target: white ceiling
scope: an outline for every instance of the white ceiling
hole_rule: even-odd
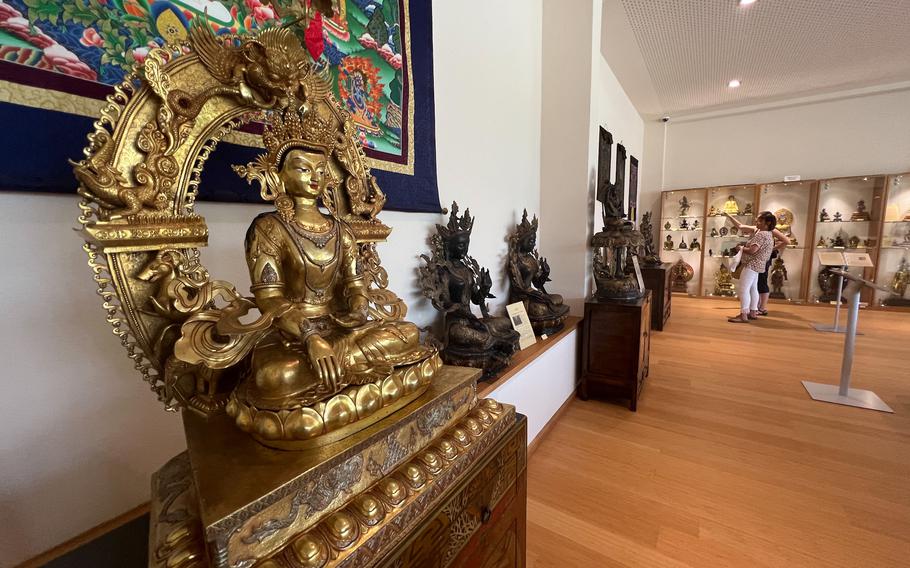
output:
[[[739,6],[738,0],[604,0],[601,51],[639,111],[646,116],[666,114],[674,116],[893,83],[910,80],[910,0],[759,0],[750,6]],[[730,79],[742,80],[742,86],[733,90],[726,86]]]

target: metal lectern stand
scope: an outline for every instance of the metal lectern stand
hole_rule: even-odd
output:
[[[832,385],[802,380],[803,385],[811,397],[815,400],[892,413],[893,411],[887,404],[873,392],[866,390],[850,388],[858,316],[861,290],[864,285],[887,291],[885,288],[841,270],[831,270],[841,277],[841,283],[844,278],[852,282],[847,291],[849,295],[849,308],[840,379],[839,385]]]

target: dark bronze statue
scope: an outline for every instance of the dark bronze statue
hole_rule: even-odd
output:
[[[538,220],[535,215],[530,223],[525,209],[522,219],[509,239],[509,273],[511,286],[509,297],[509,303],[523,302],[535,334],[541,335],[554,333],[562,329],[570,307],[563,304],[563,299],[560,295],[548,293],[545,289],[545,284],[549,279],[550,268],[545,258],[540,257],[536,247]]]
[[[651,212],[645,212],[639,226],[639,231],[644,239],[641,254],[644,266],[660,266],[662,263],[655,249],[655,244],[653,238],[653,229],[651,223]]]
[[[512,327],[508,317],[491,317],[485,299],[495,297],[490,294],[492,283],[489,271],[481,267],[468,253],[470,238],[474,220],[467,209],[462,217],[458,217],[458,204],[453,202],[447,226],[436,224],[437,232],[432,238],[432,257],[421,255],[426,265],[419,267],[419,279],[423,294],[430,299],[434,307],[444,314],[442,357],[446,364],[483,368],[483,378],[490,378],[507,366],[518,347],[519,334]],[[479,306],[483,317],[477,317],[472,310],[472,304]]]
[[[610,169],[612,149],[612,136],[601,127],[600,132],[599,161],[596,198],[602,205],[603,229],[592,237],[592,245],[595,250],[593,258],[593,269],[596,286],[596,295],[603,299],[631,299],[639,297],[645,292],[639,288],[632,262],[632,256],[637,254],[643,243],[642,235],[635,229],[632,222],[624,219],[623,201],[624,187],[624,173],[626,158],[626,150],[621,144],[617,144],[616,171],[616,182],[610,182]]]

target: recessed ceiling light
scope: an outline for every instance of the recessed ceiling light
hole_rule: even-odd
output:
[[[731,88],[737,88],[741,86],[741,81],[737,79],[733,79],[728,82],[728,87]]]
[[[742,6],[746,6],[752,4],[756,2],[756,0],[739,0],[739,5]]]

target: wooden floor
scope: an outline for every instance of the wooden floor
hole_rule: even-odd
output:
[[[738,306],[728,301],[673,297],[673,314],[664,331],[652,334],[651,371],[636,413],[610,402],[574,400],[540,445],[529,461],[528,567],[750,567],[910,567],[910,314],[862,311],[852,386],[877,392],[896,412],[889,414],[811,401],[799,381],[838,382],[844,336],[814,332],[809,322],[830,320],[833,312],[824,308],[772,305],[772,316],[750,325],[727,324],[724,317],[735,314]]]

